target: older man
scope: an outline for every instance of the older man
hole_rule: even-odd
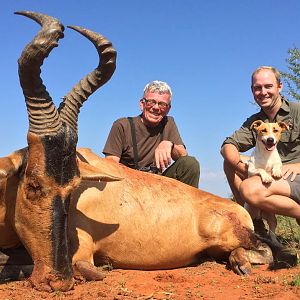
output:
[[[154,81],[147,84],[144,90],[143,97],[139,100],[139,105],[142,112],[139,116],[118,119],[114,122],[105,145],[103,152],[107,158],[112,159],[129,167],[144,171],[158,173],[164,176],[170,177],[198,188],[200,172],[199,162],[194,158],[188,155],[173,118],[167,115],[171,108],[171,100],[172,92],[167,83],[160,81]]]
[[[224,158],[224,170],[233,193],[237,201],[242,205],[246,202],[251,205],[265,211],[273,213],[293,217],[300,220],[300,114],[300,103],[289,102],[285,98],[281,96],[282,86],[279,72],[274,67],[262,66],[255,70],[252,75],[252,83],[251,88],[256,103],[260,106],[261,110],[247,119],[239,130],[235,131],[233,135],[225,140],[221,149],[221,153]],[[239,152],[244,152],[255,146],[255,136],[250,127],[252,122],[259,119],[268,122],[284,121],[289,126],[289,130],[285,131],[282,135],[277,147],[283,163],[283,177],[280,179],[274,179],[271,184],[263,184],[259,176],[247,178],[247,164]],[[254,220],[255,227],[261,231],[262,220]]]

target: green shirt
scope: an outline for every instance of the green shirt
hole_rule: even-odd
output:
[[[283,98],[282,97],[283,102],[277,114],[272,122],[276,122],[281,121],[285,122],[289,127],[289,129],[283,132],[282,132],[280,140],[278,143],[277,148],[280,156],[283,163],[293,163],[300,162],[300,103],[296,102],[290,102]],[[257,120],[261,120],[265,122],[270,122],[267,116],[262,109],[261,111],[251,116],[242,124],[241,128],[235,131],[232,136],[226,138],[223,144],[233,144],[237,148],[239,152],[243,152],[247,151],[255,146],[256,142],[256,135],[255,131],[251,130],[250,127],[253,122]]]

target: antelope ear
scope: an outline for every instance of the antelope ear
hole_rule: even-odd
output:
[[[262,120],[257,120],[253,122],[250,127],[251,131],[253,128],[253,130],[257,130],[258,127],[264,123]]]
[[[99,169],[87,163],[77,160],[79,167],[80,172],[80,176],[82,180],[99,181],[109,182],[114,181],[120,181],[124,179],[124,178],[114,176],[107,173],[103,172]]]
[[[22,168],[26,154],[26,148],[24,148],[16,151],[6,157],[1,157],[0,160],[0,179],[7,178],[8,178],[14,175]]]
[[[282,130],[283,131],[290,129],[289,128],[289,127],[285,122],[281,121],[277,122],[277,123]]]
[[[16,174],[18,170],[18,168],[16,168],[11,159],[12,158],[7,157],[4,157],[0,158],[0,179],[7,178],[8,178]]]

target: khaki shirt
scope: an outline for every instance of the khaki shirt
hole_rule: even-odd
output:
[[[290,102],[283,98],[283,102],[277,114],[272,122],[284,121],[289,127],[288,130],[283,132],[277,146],[278,151],[280,156],[283,163],[293,163],[300,162],[300,103],[296,102]],[[254,114],[245,121],[242,125],[240,129],[235,131],[232,136],[226,138],[222,146],[225,144],[233,144],[237,148],[239,152],[243,152],[247,151],[255,146],[256,142],[256,135],[255,131],[251,130],[250,127],[253,122],[257,120],[261,120],[265,122],[270,122],[266,114],[261,109],[259,113]]]
[[[141,116],[133,117],[133,120],[135,127],[138,152],[138,163],[139,167],[148,167],[151,165],[155,165],[154,162],[155,150],[162,140],[167,140],[172,142],[177,145],[184,145],[179,133],[173,117],[170,116],[164,117],[163,121],[156,127],[147,127],[141,120]],[[108,155],[113,155],[121,158],[119,162],[132,168],[134,167],[134,154],[130,124],[128,118],[121,118],[114,122],[103,150],[103,154]]]

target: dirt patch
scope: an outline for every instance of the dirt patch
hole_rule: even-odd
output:
[[[45,299],[112,299],[116,300],[127,299],[214,299],[287,299],[291,300],[296,299],[300,299],[300,287],[290,284],[300,272],[300,266],[290,269],[283,269],[274,271],[268,270],[267,266],[254,266],[251,276],[239,276],[227,269],[225,265],[214,262],[206,262],[198,266],[171,270],[151,271],[121,270],[117,269],[107,272],[104,281],[94,282],[77,283],[72,291],[65,293],[58,292],[50,294],[36,291],[31,288],[27,280],[16,282],[5,283],[0,285],[0,299],[10,300]]]

